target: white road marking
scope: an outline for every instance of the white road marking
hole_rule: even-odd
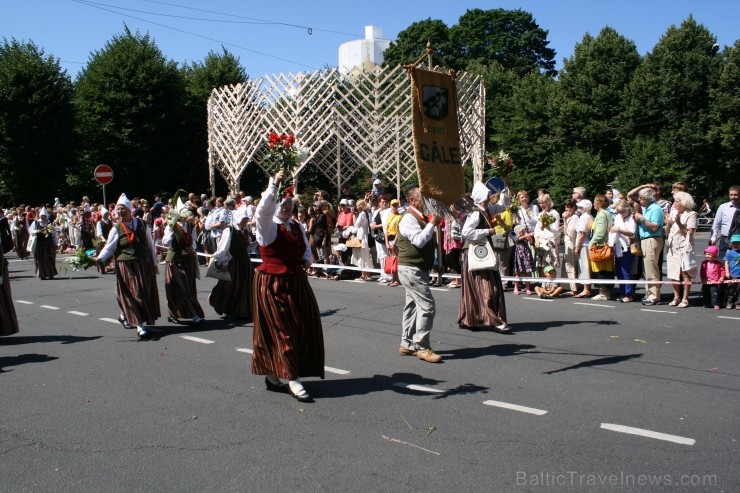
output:
[[[716,318],[725,319],[736,320],[740,320],[740,317],[733,317],[723,316],[719,316]]]
[[[350,374],[350,371],[335,368],[327,366],[324,367],[327,372],[333,373],[341,375],[345,375]]]
[[[90,314],[86,313],[77,311],[68,311],[67,313],[80,316],[87,316]]]
[[[613,308],[616,306],[612,305],[605,305],[593,303],[575,302],[572,304],[577,305],[591,306],[609,308]]]
[[[253,354],[253,350],[246,348],[236,348],[237,351],[240,352],[251,354]]]
[[[112,323],[118,324],[120,323],[119,320],[110,318],[100,318],[99,320]]]
[[[445,393],[446,391],[444,390],[427,387],[414,384],[409,384],[401,382],[393,383],[394,386],[399,387],[408,388],[406,389],[413,390],[422,392],[433,393]]]
[[[603,429],[629,434],[637,435],[681,444],[688,445],[693,445],[696,443],[694,439],[673,435],[653,431],[620,425],[606,423],[602,423],[600,427]]]
[[[672,311],[661,310],[647,309],[639,309],[642,311],[649,312],[660,313],[675,314],[678,312]]]
[[[449,289],[445,288],[434,287],[430,287],[431,290],[438,291],[449,291]]]
[[[537,415],[543,415],[547,413],[547,411],[509,403],[498,401],[488,400],[483,402],[483,404],[486,405],[508,409],[527,413]]]
[[[204,344],[212,344],[216,342],[211,340],[210,340],[193,336],[185,335],[181,335],[180,337],[186,340],[187,340]]]
[[[40,305],[41,308],[43,308],[51,310],[58,310],[61,308],[57,307],[48,305]]]
[[[22,300],[16,300],[17,303],[24,304],[32,305],[33,303],[34,302]]]
[[[524,300],[536,301],[545,302],[552,302],[555,300],[549,299],[545,299],[537,297],[533,298],[529,297],[521,298]]]

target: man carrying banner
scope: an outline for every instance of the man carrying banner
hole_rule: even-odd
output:
[[[401,345],[399,351],[401,355],[414,355],[427,362],[436,363],[443,359],[430,348],[430,334],[435,313],[435,302],[430,287],[430,273],[434,260],[435,243],[434,238],[434,228],[441,222],[441,215],[435,214],[430,222],[421,212],[422,204],[421,193],[417,186],[407,192],[408,209],[399,223],[398,242],[398,273],[400,281],[405,289],[405,303],[402,324],[403,329]]]

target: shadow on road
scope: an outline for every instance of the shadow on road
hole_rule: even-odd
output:
[[[14,366],[30,363],[41,363],[51,361],[58,359],[57,357],[40,354],[34,354],[25,354],[14,356],[0,357],[0,373],[6,373],[5,367]]]
[[[554,321],[533,322],[515,323],[511,323],[511,328],[514,333],[518,332],[533,331],[543,331],[551,328],[581,324],[587,324],[608,326],[613,325],[619,325],[619,322],[612,320],[552,320]]]
[[[311,394],[318,398],[340,398],[344,397],[369,394],[375,392],[391,391],[402,394],[415,396],[426,395],[435,399],[440,399],[455,395],[465,395],[486,392],[488,388],[471,384],[463,384],[451,389],[439,389],[445,391],[440,393],[428,393],[407,387],[410,385],[417,386],[433,387],[445,382],[441,380],[437,380],[410,373],[396,373],[390,376],[384,375],[375,375],[369,378],[353,378],[333,380],[312,381],[307,383],[306,386]]]
[[[6,346],[28,344],[52,342],[60,342],[63,344],[70,344],[95,340],[100,338],[103,336],[92,336],[86,337],[66,335],[44,335],[40,336],[17,336],[0,338],[0,346]]]
[[[460,360],[467,359],[473,359],[488,356],[510,356],[522,354],[526,354],[531,349],[537,347],[529,344],[495,344],[485,347],[470,347],[454,349],[440,350],[435,351],[447,359],[456,359]]]
[[[543,372],[543,373],[548,375],[561,372],[582,368],[586,368],[596,366],[600,366],[617,364],[622,362],[641,357],[643,353],[635,353],[635,354],[616,356],[611,356],[589,360],[553,371]]]

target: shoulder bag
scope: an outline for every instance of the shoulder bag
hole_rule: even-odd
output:
[[[492,246],[491,242],[486,240],[484,243],[469,245],[467,255],[467,267],[468,271],[472,271],[494,269],[497,267],[497,258]]]
[[[206,277],[208,277],[229,282],[231,281],[231,277],[229,272],[222,271],[217,267],[221,267],[220,262],[217,261],[215,257],[211,257],[211,259],[208,265],[206,273]]]

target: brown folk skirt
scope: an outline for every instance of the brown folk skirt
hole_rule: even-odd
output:
[[[21,259],[26,259],[29,255],[27,250],[27,246],[29,238],[29,234],[27,230],[21,229],[16,232],[15,240],[14,241],[17,255]]]
[[[199,268],[197,264],[197,259],[195,255],[188,255],[183,258],[181,263],[174,262],[168,262],[165,271],[165,289],[169,316],[175,319],[192,319],[197,316],[203,318],[204,314],[203,310],[197,298],[196,279],[196,272]]]
[[[291,275],[272,275],[255,271],[253,306],[254,319],[252,373],[259,375],[270,375],[290,380],[300,377],[318,376],[324,379],[324,350],[322,324],[316,299],[305,274]]]
[[[487,270],[469,271],[467,267],[467,255],[463,255],[461,278],[462,282],[460,306],[458,316],[458,325],[467,328],[488,328],[507,323],[505,302],[502,282],[499,271],[491,269]]]
[[[37,278],[50,278],[59,275],[55,265],[56,253],[52,240],[42,241],[37,240],[36,252],[34,254],[34,258]]]
[[[253,276],[254,268],[248,256],[244,257],[232,257],[229,263],[228,270],[231,277],[231,281],[225,281],[219,280],[212,290],[208,300],[210,305],[218,312],[242,319],[252,319],[252,296]]]
[[[153,326],[156,320],[161,316],[158,291],[156,280],[156,266],[150,255],[146,257],[127,261],[116,261],[116,291],[118,303],[128,323],[132,325],[144,324]]]
[[[3,261],[2,272],[3,282],[0,286],[0,336],[8,336],[19,332],[19,328],[16,314],[12,299],[9,277],[9,273],[7,261]]]

